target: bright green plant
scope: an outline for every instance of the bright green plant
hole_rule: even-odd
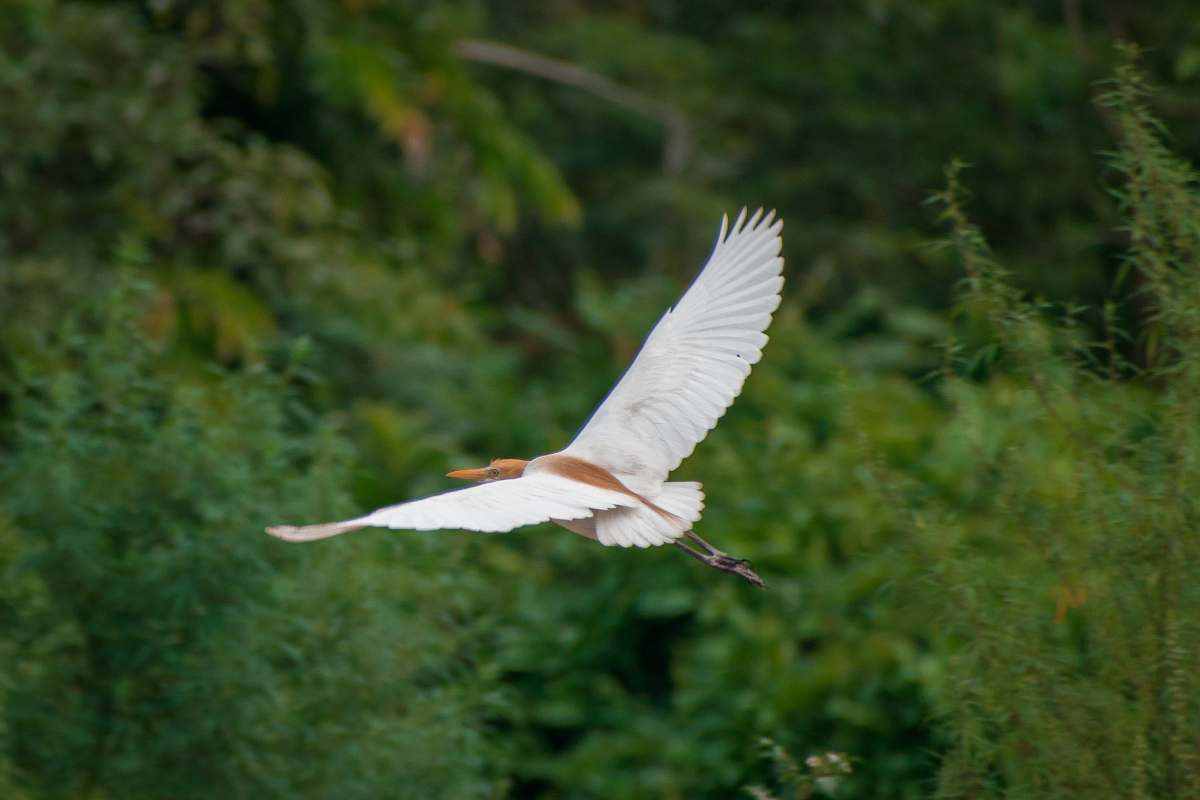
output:
[[[1138,341],[1122,340],[1108,311],[1109,337],[1094,344],[1074,324],[1051,321],[1044,307],[1024,299],[965,215],[956,170],[942,199],[956,248],[968,271],[963,310],[987,326],[995,343],[967,367],[996,375],[984,384],[949,376],[944,391],[955,411],[940,444],[949,455],[964,443],[978,454],[957,483],[969,493],[953,505],[918,515],[933,576],[932,587],[947,633],[948,671],[938,696],[952,744],[941,769],[938,796],[1036,798],[1085,797],[1185,798],[1200,791],[1200,686],[1194,666],[1200,654],[1200,539],[1196,536],[1200,473],[1200,337],[1200,198],[1193,169],[1165,149],[1162,130],[1147,107],[1149,92],[1137,67],[1126,62],[1100,100],[1119,125],[1119,147],[1112,157],[1129,246],[1124,269],[1151,321]]]
[[[281,546],[261,532],[273,520],[317,518],[344,511],[345,443],[328,425],[305,414],[283,376],[262,369],[215,377],[206,389],[176,385],[141,331],[153,292],[120,289],[99,292],[88,310],[73,315],[14,364],[0,475],[0,639],[4,750],[0,779],[33,796],[220,796],[474,797],[495,791],[482,734],[472,717],[484,691],[469,673],[477,593],[450,574],[425,584],[410,580],[423,569],[419,553],[401,563],[353,546],[334,555]]]

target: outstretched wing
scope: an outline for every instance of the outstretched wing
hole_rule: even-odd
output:
[[[651,332],[634,362],[564,452],[606,467],[632,487],[657,485],[689,455],[733,402],[768,339],[764,332],[780,302],[783,260],[780,256],[782,221],[760,210],[747,220],[744,208],[731,229],[724,217],[714,250],[705,266],[677,304],[666,312]]]
[[[266,528],[269,534],[288,541],[308,541],[325,538],[365,527],[417,530],[462,529],[485,532],[501,532],[554,519],[572,520],[590,517],[595,511],[634,505],[637,500],[625,494],[546,473],[533,473],[517,478],[478,485],[380,509],[365,516],[345,521],[299,527],[281,526]]]

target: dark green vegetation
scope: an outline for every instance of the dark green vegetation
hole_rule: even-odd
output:
[[[1200,192],[1200,35],[1193,3],[825,2],[750,12],[738,3],[187,2],[14,2],[0,19],[0,796],[33,798],[222,797],[639,797],[820,796],[835,776],[840,797],[1192,798],[1200,792],[1200,519]],[[549,526],[505,536],[364,533],[301,547],[266,538],[264,524],[324,520],[446,488],[445,470],[562,446],[708,252],[720,213],[746,203],[776,206],[784,218],[789,283],[766,354],[737,404],[679,474],[707,483],[706,538],[753,560],[771,588],[763,594],[672,552],[607,550]],[[1118,38],[1144,45],[1142,57],[1118,54]]]

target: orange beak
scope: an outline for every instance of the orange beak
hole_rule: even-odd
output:
[[[472,480],[476,481],[483,480],[487,477],[487,468],[478,468],[476,469],[465,469],[452,471],[447,473],[447,477],[463,480]]]

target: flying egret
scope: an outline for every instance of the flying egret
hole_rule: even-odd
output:
[[[367,527],[419,530],[452,529],[498,532],[549,521],[608,546],[645,547],[673,544],[708,566],[739,575],[759,588],[765,584],[746,562],[718,550],[693,532],[705,504],[701,483],[667,481],[668,475],[690,454],[736,398],[769,337],[764,333],[779,303],[782,285],[781,220],[759,210],[748,218],[744,208],[732,226],[724,216],[712,255],[678,303],[661,317],[627,371],[565,450],[531,459],[498,458],[485,467],[452,471],[447,477],[475,481],[478,485],[387,507],[354,519],[317,525],[270,527],[266,532],[286,541],[312,541]]]

